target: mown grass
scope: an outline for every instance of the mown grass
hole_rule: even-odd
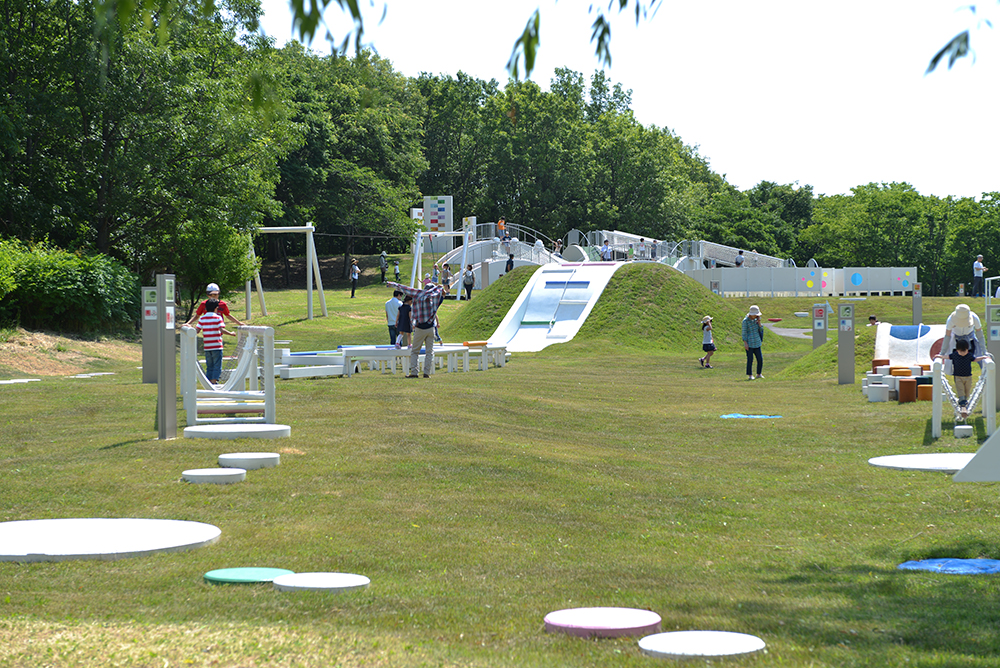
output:
[[[768,381],[747,383],[742,373],[744,356],[730,333],[747,307],[663,277],[622,271],[579,340],[513,358],[505,369],[413,381],[366,371],[354,378],[285,381],[278,385],[279,420],[292,426],[292,438],[281,441],[156,441],[153,427],[156,387],[141,384],[133,365],[119,364],[115,376],[0,386],[0,520],[100,516],[152,517],[206,521],[222,528],[221,542],[192,552],[110,562],[0,563],[0,665],[243,666],[649,666],[632,639],[588,641],[544,633],[543,615],[559,608],[603,605],[648,608],[662,615],[664,630],[705,628],[753,633],[768,642],[768,653],[727,666],[994,666],[999,649],[996,579],[897,571],[903,560],[936,556],[999,556],[992,520],[1000,516],[996,484],[956,485],[945,476],[872,469],[865,461],[875,455],[976,448],[973,442],[928,438],[929,404],[868,404],[855,387],[793,371],[798,358],[832,356],[807,342],[765,340]],[[380,308],[389,290],[370,285],[354,299],[328,294],[331,317],[305,321],[302,291],[269,293],[269,322],[298,350],[387,338]],[[363,573],[373,579],[369,590],[343,596],[206,585],[201,576],[210,569],[251,565]],[[180,483],[182,469],[213,466],[218,453],[252,449],[279,449],[282,466],[250,473],[246,482],[228,487]],[[464,319],[489,320],[491,298],[512,300],[516,271],[467,303],[447,302],[442,312],[445,334],[487,337]],[[722,340],[714,371],[699,368],[697,322],[704,312],[715,315]],[[729,412],[785,416],[770,420],[721,420]]]

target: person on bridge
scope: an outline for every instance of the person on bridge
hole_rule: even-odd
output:
[[[612,261],[612,252],[610,248],[609,243],[607,239],[605,239],[603,245],[600,249],[600,255],[602,260],[607,261]]]
[[[739,268],[744,265],[745,258],[743,254],[743,250],[739,250],[734,262],[735,267]]]
[[[955,350],[958,342],[963,339],[969,343],[969,352],[975,357],[986,351],[981,322],[977,314],[973,312],[967,304],[959,304],[948,318],[945,325],[946,329],[943,343],[942,352]],[[950,363],[946,362],[945,374],[951,374]]]

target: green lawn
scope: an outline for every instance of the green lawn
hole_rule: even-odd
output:
[[[856,385],[839,386],[827,367],[836,350],[770,336],[765,341],[766,382],[746,382],[737,326],[751,300],[723,300],[668,275],[620,272],[577,340],[536,354],[514,354],[507,368],[414,381],[367,371],[351,379],[284,380],[278,384],[278,420],[292,426],[292,438],[276,441],[155,440],[156,387],[141,384],[135,361],[100,359],[101,369],[117,373],[87,380],[48,377],[37,383],[0,386],[0,521],[66,517],[154,517],[208,522],[223,529],[218,544],[190,552],[108,562],[0,563],[0,666],[649,666],[660,662],[639,653],[635,639],[588,641],[544,633],[542,619],[550,611],[569,607],[620,606],[652,609],[663,617],[663,630],[713,629],[749,633],[765,639],[768,653],[729,666],[995,666],[1000,649],[997,579],[898,571],[899,562],[922,557],[1000,557],[993,521],[1000,515],[996,484],[953,484],[948,476],[873,469],[865,462],[874,455],[974,450],[975,442],[929,438],[930,404],[868,404]],[[354,300],[337,284],[326,287],[330,317],[306,320],[303,291],[268,292],[268,317],[254,316],[298,351],[388,340],[381,308],[391,291],[366,284]],[[367,574],[372,586],[356,594],[281,593],[264,586],[215,586],[201,579],[211,569],[252,565]],[[441,311],[445,339],[485,338],[527,277],[516,271],[468,303],[447,302]],[[220,452],[280,450],[281,466],[249,473],[246,482],[225,486],[184,484],[181,470],[213,466]],[[707,312],[716,318],[720,351],[713,370],[700,369],[699,319]],[[879,298],[874,312],[903,318],[909,298]],[[760,299],[766,317],[802,310],[798,302]],[[947,315],[959,300],[924,299],[924,314]],[[722,420],[730,412],[785,416],[770,420]]]

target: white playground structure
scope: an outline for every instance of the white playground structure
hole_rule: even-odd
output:
[[[254,326],[242,326],[238,328],[241,341],[238,348],[237,365],[221,388],[213,386],[206,377],[198,359],[196,329],[187,325],[180,327],[180,384],[188,425],[256,423],[261,424],[276,424],[274,356],[274,336],[272,327]],[[206,418],[201,415],[223,415],[224,417]]]
[[[934,360],[931,371],[933,380],[932,409],[932,437],[939,438],[942,434],[943,399],[947,397],[954,410],[956,423],[965,421],[975,408],[978,402],[982,399],[982,411],[986,424],[986,432],[989,437],[996,431],[996,397],[995,362],[988,358],[983,361],[982,372],[965,406],[960,406],[958,399],[943,372],[943,363],[939,360]]]

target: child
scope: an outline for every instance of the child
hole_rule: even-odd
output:
[[[206,376],[210,383],[217,384],[221,376],[223,344],[222,335],[227,334],[235,337],[235,333],[224,328],[223,318],[216,312],[220,303],[218,299],[210,299],[205,302],[206,313],[199,318],[196,330],[202,332],[206,366]]]
[[[712,329],[712,317],[707,315],[702,320],[703,342],[703,351],[707,354],[698,360],[703,367],[711,369],[710,361],[711,357],[716,350],[713,340]]]
[[[967,400],[972,390],[972,362],[987,359],[983,357],[974,357],[969,354],[969,342],[960,338],[955,345],[955,349],[948,356],[952,363],[954,381],[956,394],[959,399],[959,407],[964,408],[967,404]],[[944,358],[940,353],[937,358]]]
[[[394,264],[394,269],[395,281],[398,283],[400,279],[400,274],[399,261],[395,259]]]
[[[396,344],[396,348],[409,347],[410,343],[410,335],[412,332],[412,326],[410,317],[413,297],[408,294],[404,299],[402,304],[399,308],[396,325],[398,336]]]

